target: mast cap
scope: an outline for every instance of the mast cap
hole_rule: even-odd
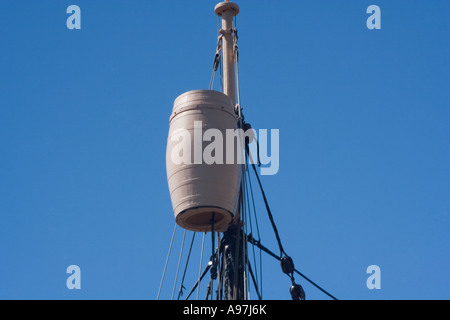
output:
[[[227,1],[219,3],[215,7],[215,12],[218,16],[222,16],[223,12],[227,11],[231,11],[233,16],[234,16],[238,15],[240,8],[238,7],[240,6],[235,3]]]

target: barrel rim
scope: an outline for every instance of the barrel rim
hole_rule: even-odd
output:
[[[202,206],[192,207],[186,209],[178,213],[175,218],[177,224],[181,227],[188,230],[196,232],[208,232],[212,231],[211,224],[197,224],[189,223],[190,218],[192,218],[196,215],[203,215],[209,212],[204,212],[198,213],[198,210],[205,209],[203,210],[214,211],[218,216],[214,217],[219,219],[217,223],[214,224],[214,231],[218,232],[222,232],[226,231],[233,220],[234,216],[230,211],[222,207],[203,205]]]
[[[181,99],[183,96],[190,95],[198,93],[209,93],[220,96],[229,100],[231,106],[233,107],[233,103],[231,99],[224,93],[220,91],[215,90],[199,89],[195,89],[197,90],[193,90],[187,91],[183,93],[176,97],[174,101],[174,105],[176,104],[177,100]]]
[[[170,122],[177,116],[187,111],[205,109],[207,108],[225,112],[237,120],[237,116],[234,108],[232,100],[226,95],[222,92],[213,90],[192,90],[184,93],[178,96],[175,100],[173,106],[172,112],[170,116],[169,121]],[[187,102],[181,100],[191,95],[193,96],[197,94],[205,94],[204,96],[196,100],[189,101]],[[212,101],[208,101],[209,98]],[[213,106],[215,107],[208,107]]]

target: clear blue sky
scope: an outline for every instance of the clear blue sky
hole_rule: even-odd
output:
[[[450,28],[448,20],[450,2],[445,0],[259,1],[241,0],[237,25],[239,32],[241,97],[246,118],[255,128],[280,129],[280,170],[276,176],[264,176],[262,180],[286,251],[294,258],[297,268],[340,299],[450,299],[450,220]],[[217,34],[217,19],[213,10],[216,1],[131,0],[103,1],[72,0],[0,1],[0,275],[0,299],[156,299],[174,223],[165,170],[165,153],[169,117],[175,97],[188,90],[208,88]],[[274,259],[264,256],[263,293],[265,299],[289,299],[290,282]],[[182,231],[178,232],[162,294],[163,299],[171,296]],[[258,215],[263,243],[276,253],[277,246],[260,198]],[[66,29],[66,8],[73,3],[81,7],[81,30]],[[81,290],[66,289],[66,267],[74,264],[81,267]],[[366,8],[373,3],[381,8],[382,30],[368,30]],[[370,264],[381,267],[381,290],[366,289],[366,269]],[[297,276],[309,299],[328,299],[325,295]],[[189,289],[198,270],[199,236],[192,270],[184,285]]]

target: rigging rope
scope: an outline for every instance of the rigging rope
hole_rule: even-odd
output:
[[[175,224],[171,240],[167,256],[161,280],[160,285],[157,296],[157,300],[159,300],[159,298],[162,286],[166,271],[168,262],[172,247],[174,239],[176,228],[177,230],[177,225],[175,222]]]
[[[238,40],[238,32],[236,28],[235,27],[232,31],[234,47],[233,49],[233,53],[235,69],[236,80],[237,100],[237,107],[238,115],[240,123],[240,128],[242,128],[242,124],[243,118],[241,104],[240,95],[239,74],[238,61],[239,63],[239,49],[237,44]]]
[[[260,188],[269,218],[273,228],[276,237],[280,252],[280,256],[277,256],[266,248],[261,245],[260,241],[256,241],[251,234],[248,236],[250,243],[257,246],[264,251],[274,257],[278,260],[282,262],[282,269],[284,267],[283,263],[287,260],[288,264],[287,265],[293,269],[288,272],[283,270],[286,274],[290,273],[290,276],[292,281],[293,287],[299,285],[295,285],[294,280],[293,273],[295,272],[331,298],[337,300],[335,297],[319,286],[299,271],[294,268],[292,260],[287,254],[284,249],[282,245],[278,230],[275,224],[272,213],[269,206],[263,187],[255,165],[252,161],[252,166]],[[285,257],[282,257],[284,253]],[[248,154],[248,147],[247,152]]]
[[[209,86],[209,90],[212,90],[214,85],[216,71],[218,70],[221,60],[222,43],[223,35],[219,35],[218,38],[217,43],[217,47],[216,52],[214,58],[213,66],[213,70]]]
[[[253,222],[251,217],[253,212],[255,216],[256,229],[259,239],[260,235],[259,229],[258,222],[256,214],[256,207],[254,202],[253,193],[250,176],[248,170],[246,170],[246,178],[248,181],[248,186],[249,186],[246,190],[247,203],[248,211],[248,217],[250,229],[250,233],[246,232],[248,234],[253,234]],[[255,269],[255,274],[253,274],[250,265],[249,261],[249,272],[250,272],[257,292],[259,297],[261,297],[262,292],[259,291],[257,283],[259,278],[260,283],[259,287],[262,291],[262,257],[261,255],[262,251],[263,250],[259,249],[259,266],[261,277],[259,277],[258,272],[258,268]],[[255,246],[252,246],[252,250],[253,262],[255,266],[257,265],[256,260],[255,250]],[[250,198],[251,198],[253,206],[250,205]],[[249,197],[249,190],[251,195]],[[247,224],[246,227],[247,229]]]
[[[181,246],[179,259],[178,261],[178,265],[174,282],[173,292],[172,293],[172,297],[171,299],[173,300],[175,292],[177,279],[178,277],[179,270],[182,256],[184,245],[186,233],[186,229],[184,229],[183,237]]]
[[[254,239],[252,235],[248,235],[248,240],[251,244],[255,245],[262,250],[267,253],[271,256],[280,261],[282,259],[281,258],[267,248],[263,246],[259,240]],[[322,288],[302,273],[296,269],[294,269],[294,273],[295,272],[317,288],[324,293],[330,297],[335,300],[339,300],[338,299],[324,289]]]
[[[200,281],[201,277],[202,266],[203,258],[204,245],[206,232],[204,232],[203,235],[201,251],[200,263],[199,272],[198,282]],[[196,300],[198,300],[199,294],[199,288],[198,286],[197,291]]]
[[[181,296],[183,293],[183,289],[185,289],[184,284],[183,286],[186,273],[190,258],[191,254],[192,248],[194,241],[196,233],[194,232],[192,236],[192,238],[189,251],[184,270],[183,275],[181,282],[179,291],[177,300],[179,300]]]
[[[243,232],[242,235],[243,236],[242,243],[242,249],[243,267],[244,265],[243,272],[243,286],[244,300],[247,300],[249,294],[247,290],[248,286],[247,269],[248,262],[247,245],[247,241],[246,232]],[[241,198],[242,222],[247,230],[247,224],[246,217],[247,211],[245,198],[246,192],[246,183],[245,179],[242,179],[242,196]],[[245,178],[245,173],[246,167],[245,165],[242,166],[243,175]]]
[[[253,210],[254,218],[255,218],[256,228],[257,234],[259,239],[261,239],[259,227],[258,218],[256,212],[256,208],[253,190],[250,174],[250,173],[247,169],[247,177],[249,184]],[[263,272],[262,263],[262,251],[260,248],[259,253],[259,269],[260,273],[259,277],[260,281],[259,287],[261,291],[260,290],[262,296],[263,293],[263,285],[262,280],[263,282],[263,275],[262,277]],[[251,227],[251,231],[253,234],[253,230]],[[253,248],[254,250],[254,245]],[[257,277],[258,279],[258,274]]]
[[[213,262],[209,261],[206,268],[205,269],[193,287],[187,296],[185,300],[188,300],[191,295],[195,290],[199,288],[199,285],[201,281],[210,269],[212,265],[212,263]]]
[[[258,299],[261,300],[262,300],[262,297],[259,291],[258,285],[257,282],[257,278],[256,280],[252,270],[251,265],[252,264],[248,263],[249,272],[251,276],[253,283],[255,287],[256,292],[258,296]]]
[[[211,225],[211,239],[212,243],[211,248],[212,253],[211,256],[212,265],[211,270],[211,276],[210,283],[208,287],[209,292],[211,296],[211,301],[213,298],[213,282],[217,277],[217,261],[215,253],[215,233],[214,229],[215,219],[215,213],[213,210],[212,215],[212,217],[210,221]],[[208,298],[208,293],[207,296]]]
[[[252,163],[252,166],[260,188],[269,218],[270,221],[276,237],[280,252],[280,256],[279,257],[281,258],[283,254],[287,255],[282,245],[278,230],[275,224],[272,213],[269,206],[263,187],[258,174],[257,171],[256,167],[254,163]]]

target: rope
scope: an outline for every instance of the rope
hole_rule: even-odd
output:
[[[247,233],[243,232],[242,250],[243,260],[244,258],[243,266],[244,264],[243,277],[243,284],[244,286],[243,290],[244,296],[244,300],[248,300],[249,293],[247,290],[248,286],[247,267],[248,263],[247,244],[247,236],[246,238]],[[247,223],[246,219],[247,211],[245,197],[247,190],[246,186],[245,179],[242,179],[242,207],[243,215],[242,213],[243,221],[243,225],[244,223],[246,230],[247,228]],[[242,167],[243,172],[243,176],[245,177],[245,173],[246,167],[244,164]]]
[[[172,237],[169,248],[165,264],[161,280],[160,285],[157,296],[157,300],[159,300],[159,298],[162,286],[166,271],[168,262],[172,247],[174,239],[176,228],[177,230],[177,224],[175,224],[173,232]]]
[[[258,296],[258,299],[261,300],[262,300],[262,297],[260,293],[258,288],[257,279],[256,280],[252,270],[250,263],[248,263],[249,272],[251,276],[253,283],[255,287],[256,292]]]
[[[210,221],[211,225],[211,239],[212,243],[211,248],[212,252],[211,257],[212,264],[211,271],[211,276],[210,283],[209,283],[207,296],[207,298],[210,293],[211,297],[211,301],[213,298],[213,282],[217,277],[217,263],[215,253],[215,233],[214,229],[215,219],[215,213],[213,210],[212,215],[212,217]]]
[[[248,283],[247,270],[248,258],[246,233],[247,235],[247,213],[246,200],[247,190],[245,177],[245,173],[247,170],[247,160],[245,164],[241,165],[242,175],[243,179],[241,179],[241,190],[240,203],[241,215],[242,223],[246,231],[241,234],[243,238],[241,243],[242,247],[242,251],[243,267],[243,277],[242,281],[243,285],[243,299],[246,300],[248,299],[249,293],[247,289],[249,288]],[[239,232],[240,235],[240,227]],[[241,123],[242,125],[242,118]]]
[[[181,247],[180,254],[178,262],[178,265],[175,278],[174,285],[173,289],[172,296],[171,300],[173,300],[175,292],[177,279],[178,277],[179,270],[182,256],[184,245],[186,233],[186,228],[184,231]]]
[[[217,243],[218,243],[217,247],[217,251],[216,258],[218,270],[218,281],[216,293],[217,293],[217,300],[221,300],[221,299],[222,293],[221,295],[222,287],[222,266],[220,257],[222,249],[222,244],[221,246],[222,240],[221,242],[220,232],[217,232]]]
[[[259,228],[256,213],[255,205],[253,196],[253,192],[250,178],[248,170],[247,171],[246,179],[248,179],[248,186],[250,187],[246,189],[246,194],[248,211],[248,217],[250,228],[250,233],[246,232],[246,234],[251,234],[253,233],[253,222],[251,216],[252,211],[255,214],[256,226],[258,237],[260,238]],[[253,274],[250,266],[250,262],[248,262],[249,266],[249,270],[251,273],[252,279],[255,284],[255,287],[257,291],[259,297],[260,293],[258,290],[258,286],[257,284],[260,278],[260,287],[262,288],[262,276],[259,278],[258,273],[258,268],[255,269],[255,274]],[[253,262],[255,266],[257,265],[256,258],[255,250],[255,246],[252,246],[252,250]],[[259,250],[260,271],[262,275],[262,264],[261,250]],[[250,203],[250,197],[254,206],[251,207]],[[251,196],[249,196],[249,188]],[[246,226],[247,229],[247,223]]]
[[[278,231],[273,218],[265,193],[254,163],[252,165],[254,171],[260,188],[270,221],[271,223],[276,237],[280,252],[280,256],[277,256],[264,247],[259,242],[252,239],[251,243],[258,246],[259,248],[268,253],[274,257],[281,262],[283,254],[288,256],[283,247],[281,241]],[[299,271],[294,268],[293,271],[302,277],[328,296],[335,300],[338,300],[334,296],[329,293],[315,283]],[[294,285],[294,279],[291,273],[291,279]],[[249,238],[252,236],[250,234]]]
[[[281,262],[281,258],[262,245],[260,241],[256,240],[251,236],[253,235],[248,235],[248,240],[251,244],[255,245],[259,248],[273,257]],[[335,300],[339,300],[338,299],[314,282],[299,271],[296,269],[294,269],[294,273],[295,272],[317,288],[324,293],[330,297]]]
[[[191,290],[187,296],[185,300],[188,300],[191,295],[195,290],[196,288],[198,289],[201,281],[210,269],[212,265],[212,263],[213,262],[209,261],[205,269]],[[198,299],[198,294],[197,296],[197,301]]]
[[[217,43],[217,47],[216,52],[214,58],[213,66],[213,70],[209,86],[209,90],[212,90],[214,85],[216,71],[218,70],[220,64],[221,58],[222,43],[223,35],[219,35],[218,38]]]
[[[196,233],[194,231],[192,238],[188,255],[186,262],[185,268],[183,274],[183,276],[181,282],[179,291],[177,300],[179,300],[181,296],[183,293],[183,289],[185,288],[183,285],[187,269],[189,262],[192,249],[192,248],[194,241]]]
[[[234,63],[235,67],[236,83],[237,103],[237,109],[239,121],[240,128],[242,128],[242,124],[243,118],[241,104],[240,95],[239,74],[238,61],[239,63],[239,49],[237,44],[238,40],[237,30],[235,27],[232,32],[233,36],[234,50],[233,48]]]
[[[280,258],[281,258],[283,254],[287,255],[282,245],[280,237],[271,212],[265,193],[257,171],[256,167],[254,163],[252,163],[252,166],[256,176],[263,198],[269,218],[270,221],[276,237],[280,252]]]
[[[205,237],[206,233],[207,232],[203,233],[202,245],[201,252],[200,262],[199,273],[198,282],[200,282],[201,278],[202,269],[203,255],[204,249]],[[199,294],[199,288],[198,286],[197,291],[196,300],[198,300]]]
[[[256,208],[253,190],[251,179],[249,170],[248,172],[247,170],[247,175],[250,189],[250,193],[252,202],[253,212],[255,218],[257,235],[258,235],[259,240],[261,238],[260,233],[258,220],[256,212]],[[262,284],[263,279],[262,272],[263,274],[262,263],[262,251],[260,248],[259,253],[259,262],[260,278],[259,276],[260,282],[259,286],[261,294],[262,295],[263,293],[263,282]],[[253,232],[253,228],[251,228],[251,232]],[[254,251],[254,245],[253,247],[253,253]],[[256,275],[258,279],[258,274],[256,274]],[[255,264],[256,266],[256,262],[255,260]]]

